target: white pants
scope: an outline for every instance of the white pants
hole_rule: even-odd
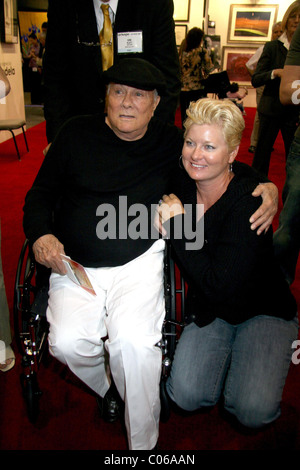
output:
[[[110,268],[86,269],[97,296],[92,295],[73,283],[68,277],[52,273],[50,279],[49,301],[47,316],[50,325],[49,344],[51,354],[66,365],[84,382],[100,396],[104,396],[109,387],[110,381],[108,365],[121,398],[125,401],[125,421],[130,450],[148,450],[153,448],[157,443],[160,411],[159,388],[161,369],[161,350],[155,345],[161,338],[161,330],[165,312],[163,282],[163,262],[164,240],[157,240],[147,252],[123,266]]]

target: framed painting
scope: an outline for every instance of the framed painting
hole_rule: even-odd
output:
[[[219,71],[221,70],[221,36],[217,35],[205,35],[204,41],[204,45],[206,49],[207,49],[213,64],[214,64],[215,68]]]
[[[272,32],[272,28],[277,19],[278,5],[236,5],[234,4],[230,6],[230,11],[227,42],[230,43],[244,42],[261,44],[271,40]]]
[[[251,86],[251,77],[245,65],[252,56],[256,52],[257,48],[255,47],[244,48],[236,47],[229,47],[225,46],[227,47],[223,47],[223,53],[222,62],[223,70],[227,71],[231,83],[232,82],[236,82],[240,85],[247,86]]]
[[[21,48],[23,57],[27,57],[28,52],[30,47],[29,40],[29,35],[34,32],[38,38],[42,31],[42,24],[47,21],[47,12],[27,11],[18,11],[19,22],[20,34]]]
[[[182,42],[185,38],[187,33],[187,25],[176,25],[175,23],[175,28],[176,46],[179,48]]]
[[[1,41],[5,43],[18,43],[18,30],[17,7],[17,0],[1,0],[0,2],[1,18],[1,22],[0,26],[1,30]]]
[[[190,14],[190,0],[173,0],[174,6],[174,12],[173,16],[175,22],[189,22]]]

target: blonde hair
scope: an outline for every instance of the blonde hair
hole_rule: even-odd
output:
[[[294,13],[298,11],[299,11],[300,14],[300,1],[298,0],[296,0],[289,6],[285,13],[281,23],[282,30],[283,32],[285,31],[287,27],[287,23],[290,16]]]
[[[239,108],[231,100],[227,99],[220,100],[209,98],[203,98],[191,103],[187,111],[187,118],[184,123],[185,130],[184,137],[186,137],[187,133],[192,125],[192,124],[196,124],[200,125],[204,124],[213,125],[213,124],[218,125],[221,129],[229,151],[230,153],[239,146],[245,126],[244,118]]]

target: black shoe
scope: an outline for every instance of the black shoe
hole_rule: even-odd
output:
[[[112,385],[107,392],[104,397],[97,397],[97,402],[100,410],[101,416],[105,422],[111,423],[115,422],[120,418],[123,407],[122,401],[114,385]]]
[[[248,148],[248,152],[251,153],[255,153],[256,147],[255,146],[251,146]]]

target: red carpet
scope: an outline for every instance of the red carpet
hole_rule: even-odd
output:
[[[19,376],[22,370],[20,357],[17,353],[16,366],[8,373],[0,373],[0,450],[127,450],[125,434],[121,424],[104,424],[100,418],[95,398],[65,367],[50,357],[41,365],[38,376],[40,387],[43,393],[40,403],[40,415],[35,425],[31,424],[28,420],[20,387]],[[292,365],[290,371],[284,393],[282,408],[282,415],[277,422],[263,431],[245,433],[235,428],[223,415],[219,407],[186,416],[173,411],[168,422],[161,424],[159,446],[162,451],[177,450],[300,450],[299,418],[300,414],[300,365]],[[22,208],[26,192],[30,187],[43,159],[42,149],[46,146],[45,127],[43,123],[27,131],[30,152],[26,154],[22,135],[17,137],[23,160],[18,161],[12,140],[0,145],[0,192],[2,236],[2,256],[7,295],[11,312],[13,299],[13,285],[19,254],[24,238],[22,227]],[[285,161],[282,139],[278,138],[272,155],[270,177],[278,186],[281,192],[285,176]],[[247,152],[255,109],[246,109],[246,128],[238,159],[250,164],[253,156]],[[300,271],[298,263],[297,278],[292,289],[300,306]],[[274,227],[278,226],[275,218]]]

